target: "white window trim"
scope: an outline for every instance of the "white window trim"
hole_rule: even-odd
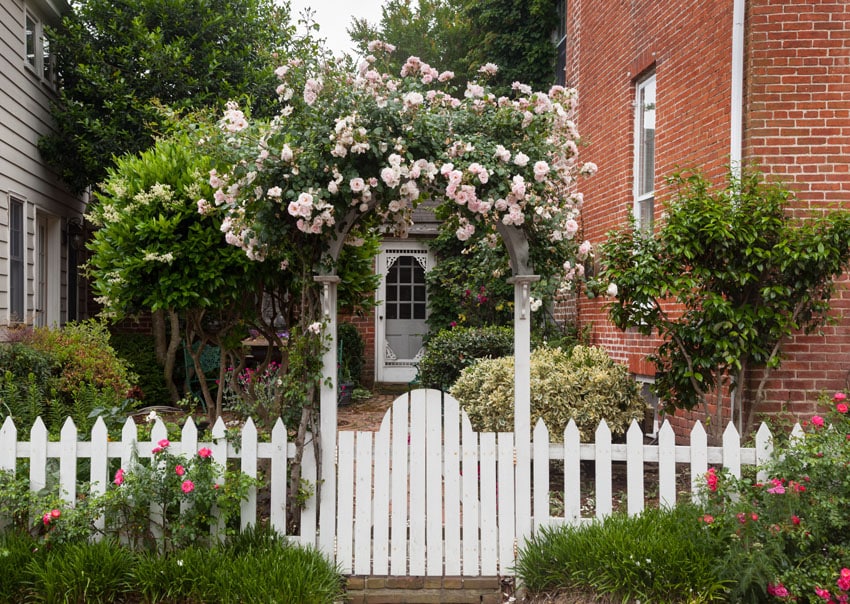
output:
[[[45,48],[47,41],[43,21],[30,9],[26,7],[24,23],[23,56],[25,67],[42,82],[51,87],[55,87],[54,55],[51,53],[46,58],[47,63],[45,63]],[[27,21],[33,21],[33,34],[35,42],[35,64],[31,63],[27,55]]]
[[[643,154],[642,137],[641,137],[643,125],[642,97],[645,90],[649,85],[656,85],[656,74],[652,72],[637,82],[635,87],[634,114],[634,155],[633,178],[633,213],[637,226],[642,228],[651,225],[643,225],[641,219],[641,208],[645,201],[653,201],[655,196],[654,183],[652,191],[644,193],[640,192],[640,186],[642,170]]]

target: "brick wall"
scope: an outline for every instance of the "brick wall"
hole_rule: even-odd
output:
[[[632,208],[634,103],[635,79],[654,69],[656,76],[656,218],[666,194],[664,179],[678,169],[698,167],[713,180],[723,179],[729,159],[731,74],[732,3],[683,0],[590,3],[586,0],[568,3],[567,82],[579,90],[578,129],[589,145],[582,150],[582,159],[599,164],[599,175],[584,181],[584,236],[595,244],[604,240],[607,231],[625,225]],[[850,203],[850,4],[842,0],[799,3],[789,0],[747,0],[744,159],[757,160],[765,171],[790,181],[801,197],[800,210]],[[841,293],[834,302],[837,325],[825,328],[824,335],[799,336],[786,348],[792,355],[770,383],[770,411],[784,407],[797,414],[810,412],[817,390],[841,388],[850,367],[850,322],[844,319],[850,299]],[[658,344],[657,340],[618,330],[607,322],[603,300],[578,299],[579,326],[592,325],[592,343],[604,346],[635,373],[652,374],[645,358]],[[838,287],[846,289],[846,279]]]

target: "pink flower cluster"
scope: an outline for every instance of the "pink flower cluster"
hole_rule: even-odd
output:
[[[52,521],[58,519],[61,515],[61,511],[58,509],[52,509],[52,510],[44,514],[42,518],[43,524],[48,527]]]
[[[716,468],[710,468],[706,475],[706,480],[707,488],[712,492],[716,492],[718,487],[718,483],[719,479],[716,472]]]

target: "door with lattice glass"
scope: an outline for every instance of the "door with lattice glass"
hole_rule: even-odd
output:
[[[423,352],[423,343],[427,328],[428,307],[425,274],[432,264],[426,246],[417,242],[395,242],[385,244],[378,258],[378,267],[383,278],[378,293],[379,303],[377,310],[376,340],[377,344],[376,380],[380,382],[408,382],[416,377],[417,371],[416,366]]]

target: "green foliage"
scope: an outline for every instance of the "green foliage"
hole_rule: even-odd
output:
[[[636,517],[620,513],[590,524],[545,528],[530,538],[520,550],[516,568],[517,575],[531,592],[592,589],[597,594],[611,595],[619,601],[667,602],[671,604],[725,602],[726,581],[715,562],[722,553],[713,539],[703,531],[696,530],[700,511],[692,506],[682,505],[673,509],[649,508]]]
[[[114,158],[146,150],[167,128],[167,118],[160,105],[178,110],[222,107],[229,98],[248,97],[256,99],[255,112],[269,114],[268,98],[274,93],[275,54],[289,48],[294,31],[288,23],[288,6],[265,0],[199,0],[120,2],[105,0],[83,0],[64,16],[59,27],[48,32],[51,50],[56,54],[59,98],[51,110],[56,130],[41,140],[39,149],[73,190],[80,191],[102,180]]]
[[[167,555],[134,551],[108,539],[97,543],[83,542],[46,548],[29,536],[0,532],[0,602],[195,602],[199,604],[237,604],[241,602],[269,602],[292,604],[331,604],[341,599],[343,580],[333,566],[319,551],[292,545],[270,530],[252,527],[243,534],[211,547],[192,546]]]
[[[129,591],[131,573],[134,557],[130,551],[107,541],[94,543],[77,543],[48,551],[44,557],[29,561],[27,571],[38,600],[48,602],[88,602],[105,604],[122,600]]]
[[[476,237],[474,242],[461,242],[456,238],[452,224],[456,221],[447,216],[439,236],[431,242],[430,249],[435,254],[437,261],[434,267],[425,274],[428,288],[429,315],[428,322],[432,330],[445,330],[452,326],[473,327],[513,325],[513,286],[507,283],[506,278],[511,274],[507,252],[501,240],[494,242],[488,238]]]
[[[513,353],[513,329],[508,327],[483,327],[475,328],[463,327],[454,329],[440,331],[430,338],[425,353],[419,363],[419,378],[423,387],[446,389],[456,382],[462,371],[480,359],[504,356]]]
[[[340,366],[340,381],[351,381],[359,385],[362,376],[362,372],[365,361],[364,353],[365,349],[365,344],[357,328],[352,323],[340,323],[337,327],[337,334],[340,348],[342,355],[339,360]]]
[[[118,317],[144,310],[179,310],[229,306],[244,291],[246,282],[256,282],[263,266],[251,262],[231,246],[225,244],[218,219],[197,212],[197,201],[206,190],[197,181],[212,168],[210,160],[197,152],[191,135],[181,134],[157,141],[153,147],[136,155],[128,155],[118,159],[107,180],[95,194],[96,202],[89,208],[90,220],[98,227],[88,245],[90,251],[89,272],[93,279],[93,286],[107,314]]]
[[[499,94],[508,94],[513,83],[518,81],[529,84],[535,89],[544,89],[554,82],[556,49],[552,41],[552,34],[558,26],[556,4],[551,0],[472,0],[465,2],[465,9],[471,35],[467,42],[468,53],[467,62],[475,66],[490,62],[499,66],[500,70],[493,83]]]
[[[757,392],[750,406],[751,414],[759,405],[764,381],[781,362],[782,346],[793,333],[814,331],[825,322],[834,286],[833,279],[845,271],[850,261],[850,211],[836,211],[806,218],[792,212],[793,193],[780,184],[768,183],[758,171],[747,171],[740,179],[730,174],[725,189],[714,188],[701,174],[677,174],[669,180],[675,194],[665,205],[664,219],[652,233],[633,228],[611,233],[602,249],[603,263],[602,282],[616,285],[617,297],[610,303],[609,316],[620,329],[633,328],[643,334],[658,333],[664,342],[651,358],[657,367],[655,386],[657,393],[671,407],[690,409],[701,402],[706,403],[706,393],[720,391],[727,376],[743,398],[749,392]],[[744,388],[747,368],[767,367],[759,387]],[[666,302],[675,302],[683,311],[672,313]],[[724,425],[719,416],[714,425]]]
[[[850,417],[844,393],[838,393],[830,404],[822,394],[821,405],[833,407],[824,416],[816,415],[810,418],[804,433],[775,448],[772,459],[763,470],[769,478],[762,483],[746,479],[736,479],[727,473],[710,470],[703,493],[705,500],[704,530],[724,546],[723,567],[727,578],[737,581],[731,595],[734,601],[763,602],[788,601],[819,603],[831,599],[816,590],[829,590],[833,601],[838,601],[850,588],[850,522],[846,511],[850,503],[850,479],[846,470],[850,462]],[[839,581],[845,571],[847,576],[844,582]],[[789,596],[780,596],[786,589]]]
[[[398,74],[403,64],[409,56],[416,56],[428,64],[454,72],[460,85],[464,86],[473,73],[466,56],[472,32],[469,21],[464,11],[464,0],[390,0],[381,7],[382,15],[378,24],[371,24],[365,19],[354,18],[347,31],[354,42],[360,55],[365,57],[371,54],[368,48],[369,41],[379,40],[392,44],[397,48],[391,55],[380,58],[377,66],[386,73]]]
[[[570,353],[559,349],[539,348],[531,354],[531,411],[532,425],[542,418],[553,440],[560,440],[570,419],[575,421],[584,442],[591,442],[599,422],[604,419],[613,434],[624,434],[632,420],[643,420],[646,407],[635,382],[624,365],[614,362],[603,348],[578,345]],[[512,430],[514,419],[514,366],[513,357],[482,360],[464,370],[450,391],[468,414],[476,430],[503,432]]]
[[[10,414],[17,424],[28,428],[40,415],[51,433],[57,434],[67,417],[72,417],[78,429],[84,434],[90,430],[96,416],[91,411],[123,405],[130,394],[132,382],[135,378],[109,344],[109,335],[104,326],[94,321],[69,323],[59,329],[38,328],[21,341],[0,347],[0,365],[7,369],[0,378],[0,418]]]
[[[133,397],[139,401],[143,401],[147,406],[169,404],[169,397],[168,390],[164,382],[162,368],[157,361],[153,337],[148,334],[130,333],[111,334],[110,341],[118,356],[124,360],[131,371],[138,376],[136,383],[140,391]]]

